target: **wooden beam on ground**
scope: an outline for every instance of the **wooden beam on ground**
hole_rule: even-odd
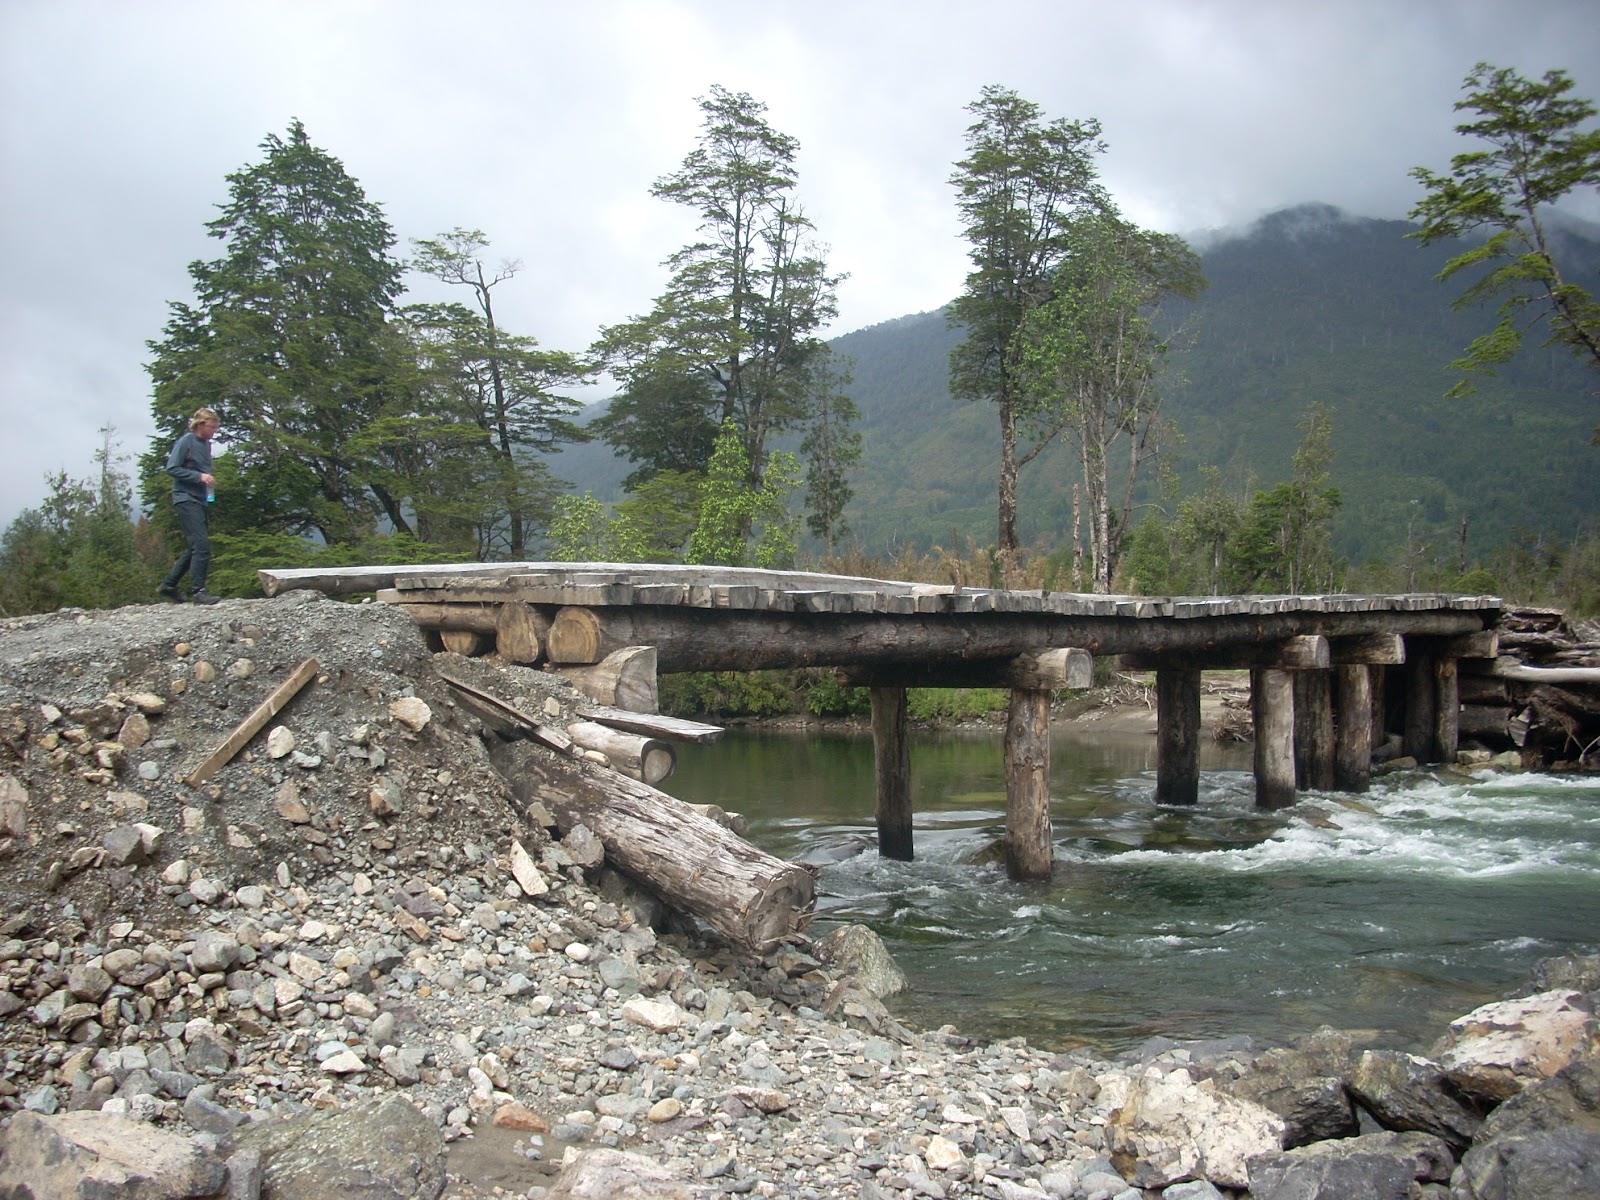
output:
[[[536,719],[496,696],[472,684],[441,671],[440,678],[456,692],[463,704],[492,728],[508,735],[531,738],[563,754],[574,755],[578,753],[571,738],[559,729]]]
[[[1076,648],[1053,648],[1002,659],[967,662],[913,662],[840,668],[839,673],[847,685],[874,687],[1000,687],[1036,690],[1083,689],[1093,685],[1093,656],[1087,651]]]
[[[1336,714],[1333,788],[1343,792],[1362,793],[1370,788],[1374,716],[1372,676],[1374,668],[1363,664],[1344,664],[1335,667]]]
[[[499,605],[474,602],[431,602],[413,603],[403,599],[405,593],[390,590],[377,594],[380,601],[393,604],[405,611],[420,628],[436,630],[459,630],[491,635],[495,633]]]
[[[1156,672],[1158,761],[1155,799],[1157,804],[1197,805],[1199,789],[1198,743],[1201,720],[1201,670],[1166,666]]]
[[[1399,634],[1377,633],[1330,639],[1330,656],[1333,666],[1350,665],[1386,666],[1403,664],[1405,660],[1405,641]]]
[[[1296,799],[1294,753],[1294,698],[1293,677],[1290,672],[1273,669],[1258,669],[1251,672],[1253,721],[1254,725],[1254,770],[1256,786],[1256,807],[1264,809],[1278,809],[1293,805]]]
[[[1271,642],[1220,647],[1200,650],[1181,650],[1146,653],[1124,654],[1119,659],[1119,668],[1126,670],[1159,670],[1165,665],[1189,669],[1218,669],[1227,670],[1260,669],[1298,670],[1327,668],[1330,663],[1329,639],[1320,635],[1296,635]]]
[[[1295,715],[1294,742],[1297,787],[1301,790],[1329,791],[1334,785],[1335,744],[1332,699],[1332,673],[1326,670],[1296,672],[1294,678]]]
[[[579,691],[598,703],[630,711],[652,713],[660,709],[657,673],[657,655],[654,646],[631,646],[615,650],[593,665],[552,667],[552,671],[566,679]]]
[[[270,693],[264,701],[233,729],[227,737],[183,781],[191,787],[198,787],[229,762],[271,718],[281,711],[317,673],[319,665],[315,658],[308,658],[300,663],[289,676]]]
[[[520,741],[497,746],[494,757],[522,803],[538,802],[551,812],[564,831],[581,822],[601,840],[608,863],[647,886],[674,909],[692,914],[735,943],[761,953],[805,928],[813,917],[817,871],[811,866],[786,862],[759,849],[689,805],[643,783],[591,764],[550,756]]]
[[[871,692],[871,715],[874,749],[875,779],[875,815],[880,857],[910,862],[914,856],[913,833],[913,805],[911,796],[906,689],[898,687],[874,687]]]
[[[1052,871],[1053,857],[1049,801],[1050,745],[1049,736],[1050,692],[1015,688],[1011,692],[1005,736],[1004,755],[1007,784],[1007,819],[1004,843],[1009,877],[1015,880],[1049,880]]]
[[[585,705],[580,710],[580,714],[591,720],[616,728],[649,736],[699,744],[711,744],[721,739],[725,730],[721,727],[653,713],[641,713],[597,705]]]
[[[618,730],[594,721],[577,721],[567,725],[566,732],[579,747],[603,754],[615,769],[630,777],[652,785],[660,784],[673,773],[676,763],[676,752],[670,744],[660,740]]]

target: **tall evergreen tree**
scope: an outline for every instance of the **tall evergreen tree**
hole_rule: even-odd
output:
[[[608,418],[597,423],[601,437],[642,468],[629,478],[636,483],[660,470],[706,472],[719,429],[730,422],[743,447],[747,486],[759,491],[767,467],[770,438],[800,427],[809,412],[812,381],[830,352],[817,333],[835,314],[838,275],[830,274],[795,194],[797,139],[774,130],[765,118],[766,107],[748,95],[717,86],[699,102],[704,116],[699,143],[676,172],[657,181],[651,194],[693,209],[700,218],[700,239],[669,257],[670,281],[649,314],[604,330],[597,349],[624,387]]]
[[[1065,253],[1065,229],[1074,216],[1103,207],[1106,198],[1097,178],[1094,156],[1103,150],[1098,121],[1045,120],[1041,108],[1009,89],[990,84],[967,109],[976,119],[967,131],[967,152],[952,177],[972,264],[963,291],[949,309],[950,324],[964,328],[966,339],[950,353],[950,389],[956,397],[995,403],[1000,420],[1001,454],[998,487],[998,546],[1007,561],[1018,548],[1017,477],[1022,465],[1038,453],[1018,450],[1018,424],[1024,400],[1019,332],[1029,313],[1050,296],[1050,282]]]
[[[330,543],[354,541],[372,529],[378,513],[398,514],[400,506],[367,472],[352,440],[381,411],[392,382],[395,348],[386,324],[401,289],[401,266],[389,255],[395,239],[382,213],[332,155],[312,145],[302,123],[294,121],[285,138],[270,134],[262,144],[265,159],[228,176],[229,200],[207,230],[226,247],[222,257],[190,264],[194,303],[173,302],[162,339],[152,342],[153,413],[159,433],[143,461],[146,501],[163,498],[170,483],[160,474],[167,450],[191,411],[204,404],[219,409],[240,471],[240,495],[224,500],[260,528],[317,534]]]

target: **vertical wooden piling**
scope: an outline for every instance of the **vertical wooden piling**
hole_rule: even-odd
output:
[[[1276,669],[1253,669],[1251,673],[1254,731],[1254,765],[1257,807],[1271,809],[1286,807],[1295,803],[1294,730],[1294,690],[1290,672]]]
[[[1331,687],[1332,676],[1329,670],[1314,669],[1293,672],[1294,702],[1294,752],[1297,789],[1330,791],[1333,787],[1335,748]]]
[[[1198,743],[1201,720],[1201,670],[1161,666],[1156,673],[1158,740],[1158,761],[1155,799],[1158,804],[1193,805],[1198,801],[1199,770],[1198,765]]]
[[[1373,668],[1361,663],[1336,667],[1336,736],[1334,760],[1334,788],[1344,792],[1366,792],[1370,786],[1374,711]]]
[[[1435,704],[1433,737],[1438,761],[1445,763],[1456,762],[1459,739],[1459,722],[1460,710],[1458,664],[1455,658],[1441,657],[1435,660],[1434,675],[1434,690]]]
[[[907,736],[907,689],[899,687],[875,687],[870,690],[876,785],[876,818],[880,856],[905,861],[913,860],[913,810],[910,787],[909,746]]]
[[[1405,707],[1403,733],[1403,753],[1421,763],[1435,762],[1436,708],[1435,656],[1411,652],[1409,647],[1405,667]]]
[[[1007,821],[1004,841],[1008,874],[1014,880],[1049,879],[1053,858],[1049,804],[1049,778],[1050,768],[1049,723],[1051,692],[1015,688],[1011,689],[1004,752],[1007,787]]]

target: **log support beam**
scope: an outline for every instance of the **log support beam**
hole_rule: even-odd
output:
[[[871,690],[871,712],[874,749],[876,794],[875,808],[880,856],[903,861],[913,860],[913,809],[910,783],[909,744],[907,738],[907,696],[904,687],[876,687]]]
[[[1336,790],[1356,793],[1365,792],[1370,787],[1374,713],[1372,677],[1373,668],[1363,664],[1340,665],[1335,669],[1336,699],[1336,734],[1333,769],[1334,773],[1333,785]]]
[[[1015,880],[1048,880],[1051,874],[1053,858],[1049,802],[1050,749],[1049,736],[1050,692],[1041,690],[1013,689],[1010,697],[1004,751],[1007,786],[1007,818],[1004,842],[1008,875]]]
[[[1423,654],[1410,650],[1405,667],[1405,708],[1402,735],[1402,753],[1420,763],[1435,762],[1435,732],[1436,714],[1435,673],[1436,659],[1430,654]]]
[[[1254,766],[1257,808],[1278,809],[1292,805],[1296,800],[1294,753],[1294,688],[1290,672],[1274,669],[1258,669],[1251,672],[1252,708],[1255,729],[1254,750]]]
[[[1201,717],[1201,670],[1176,667],[1164,667],[1156,670],[1158,763],[1155,797],[1157,804],[1194,805],[1198,802],[1199,783],[1198,746]]]
[[[1296,784],[1299,790],[1329,791],[1334,787],[1335,746],[1332,695],[1332,673],[1326,669],[1294,672],[1294,753]]]

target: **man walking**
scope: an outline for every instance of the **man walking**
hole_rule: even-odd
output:
[[[171,449],[165,470],[174,478],[173,497],[175,511],[186,540],[186,548],[157,589],[160,595],[179,604],[185,599],[178,585],[186,572],[189,577],[191,602],[214,605],[220,598],[206,591],[205,584],[211,556],[207,506],[215,497],[215,480],[212,474],[211,439],[220,427],[219,415],[210,407],[201,407],[190,418],[189,431],[180,437]]]

